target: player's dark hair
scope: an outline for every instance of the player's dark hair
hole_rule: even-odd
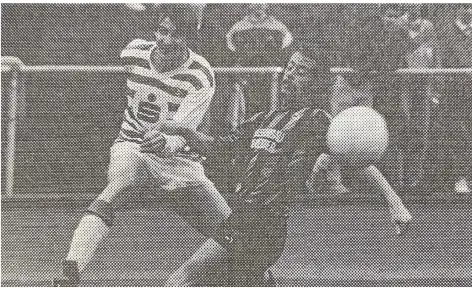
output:
[[[201,21],[198,9],[194,4],[178,3],[167,3],[163,4],[159,4],[155,5],[152,12],[153,14],[151,18],[151,29],[156,32],[160,24],[167,16],[171,21],[177,28],[176,33],[177,36],[181,36],[188,40],[196,39],[198,35],[198,31],[200,27]]]

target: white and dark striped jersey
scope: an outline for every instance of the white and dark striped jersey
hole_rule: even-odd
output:
[[[171,71],[160,73],[153,67],[150,56],[157,43],[140,39],[134,39],[121,53],[122,62],[129,68],[127,79],[128,96],[127,94],[128,105],[117,141],[130,141],[140,144],[145,133],[154,127],[159,120],[173,120],[180,122],[193,129],[197,128],[209,106],[215,90],[215,82],[214,73],[208,62],[202,57],[189,50],[189,58],[183,65]]]

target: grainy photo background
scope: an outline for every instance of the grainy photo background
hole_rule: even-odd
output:
[[[1,113],[2,238],[1,243],[2,286],[51,286],[50,280],[60,273],[62,260],[67,253],[72,235],[85,209],[106,186],[111,146],[117,137],[127,104],[126,74],[109,71],[59,71],[53,67],[121,66],[120,51],[135,38],[153,40],[151,4],[1,4],[1,52],[2,56]],[[358,99],[356,104],[372,106],[382,112],[394,131],[390,131],[390,140],[398,146],[384,166],[387,177],[412,214],[413,221],[405,235],[395,236],[384,199],[356,182],[347,194],[329,190],[304,191],[295,197],[288,226],[288,236],[283,254],[271,270],[280,286],[472,286],[471,141],[472,73],[392,74],[392,92],[376,95],[371,99]],[[211,3],[204,6],[200,31],[192,37],[189,47],[207,60],[215,70],[216,91],[199,129],[210,135],[223,136],[256,113],[278,106],[277,91],[282,69],[295,51],[315,39],[323,38],[329,52],[326,58],[333,68],[357,68],[354,33],[357,24],[390,11],[386,4],[268,4],[265,11],[277,28],[270,32],[254,31],[255,35],[237,34],[238,22],[251,13],[259,13],[249,4],[225,4]],[[82,275],[83,286],[162,286],[171,273],[195,252],[205,238],[176,215],[168,203],[163,207],[151,196],[143,196],[121,205],[117,211],[115,225]],[[410,23],[415,45],[406,54],[403,68],[433,69],[442,68],[472,68],[472,25],[463,35],[455,31],[458,9],[472,9],[464,4],[407,4],[401,11],[422,20]],[[205,173],[227,200],[235,199],[233,166],[218,164],[232,162],[223,156],[204,161]],[[34,71],[26,72],[5,69],[4,56],[15,56]],[[347,104],[334,93],[331,99],[332,113]],[[339,89],[339,78],[333,72],[333,90]],[[254,67],[240,72],[226,72],[235,68]],[[253,72],[266,66],[268,73]]]

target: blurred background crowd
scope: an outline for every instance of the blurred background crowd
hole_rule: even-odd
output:
[[[191,47],[206,58],[215,66],[246,65],[246,66],[279,65],[286,60],[287,52],[280,55],[277,50],[285,50],[296,44],[322,33],[330,39],[335,50],[336,66],[343,66],[346,60],[340,48],[345,45],[349,25],[368,15],[389,14],[409,14],[409,21],[420,36],[417,41],[427,43],[440,36],[451,37],[447,33],[455,23],[459,10],[467,10],[467,4],[405,4],[401,5],[385,4],[205,4],[201,30],[198,41]],[[15,54],[27,64],[84,64],[107,65],[118,63],[119,58],[116,51],[120,51],[130,40],[137,38],[152,38],[152,32],[148,29],[152,16],[145,7],[153,4],[57,4],[53,5],[31,4],[11,4],[2,6],[2,54],[7,55]],[[240,31],[261,28],[276,31],[269,39],[262,37],[249,37]],[[464,18],[464,34],[470,33],[470,26]]]

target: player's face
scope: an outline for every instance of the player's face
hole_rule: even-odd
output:
[[[285,108],[299,109],[310,106],[313,102],[313,94],[314,90],[313,88],[316,83],[314,83],[314,75],[316,67],[315,61],[309,58],[305,57],[300,53],[296,52],[292,56],[285,69],[284,72],[281,84],[281,106]]]
[[[157,47],[161,53],[168,56],[172,56],[174,54],[179,54],[186,50],[186,45],[185,38],[181,35],[179,35],[179,31],[177,28],[167,16],[159,24],[154,33],[155,34],[156,44]]]

